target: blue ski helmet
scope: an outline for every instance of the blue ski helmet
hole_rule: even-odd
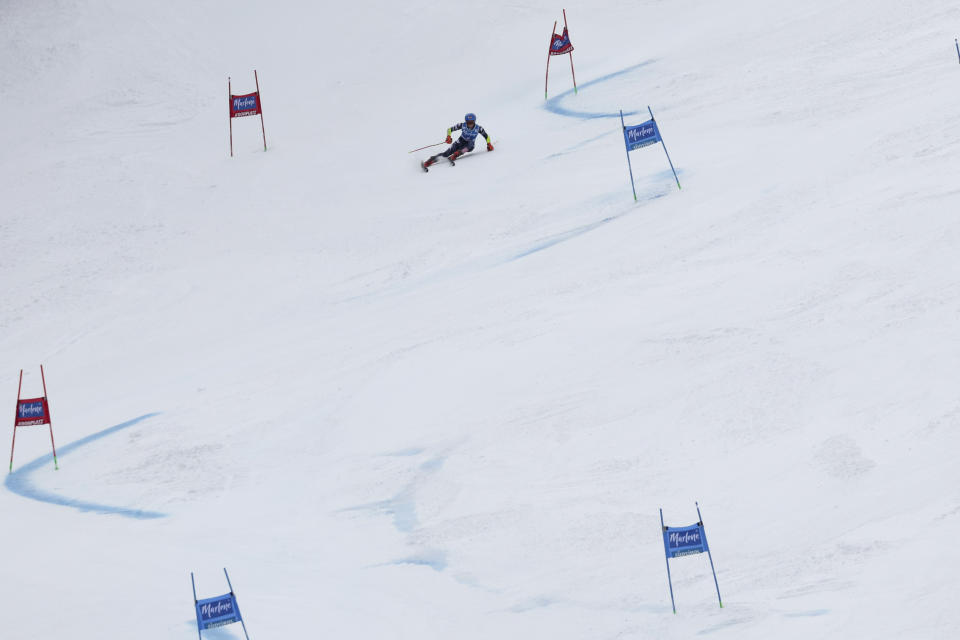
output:
[[[464,117],[464,121],[468,124],[477,122],[476,121],[476,115],[473,113],[467,113]]]

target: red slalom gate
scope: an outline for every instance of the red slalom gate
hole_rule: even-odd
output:
[[[47,394],[43,365],[40,365],[44,396],[37,398],[21,398],[23,370],[20,370],[15,418],[11,451],[10,463],[8,472],[12,474],[16,434],[17,428],[40,425],[49,425],[49,429],[55,469],[58,470],[58,464],[52,428],[52,424]]]
[[[261,125],[263,137],[264,151],[268,150],[267,149],[263,119],[262,108],[257,72],[255,69],[254,71],[256,91],[248,94],[236,95],[232,94],[232,87],[231,78],[228,77],[228,92],[230,104],[229,116],[230,130],[230,155],[233,156],[232,126],[232,120],[236,118],[259,115],[261,118]]]
[[[557,22],[555,21],[552,32],[548,53],[545,82],[545,101],[549,92],[547,91],[549,76],[549,65],[551,56],[565,55],[569,55],[575,93],[578,93],[575,77],[574,67],[572,59],[572,52],[574,48],[570,40],[567,24],[565,9],[563,10],[564,24],[564,28],[562,34],[556,34],[556,28]]]

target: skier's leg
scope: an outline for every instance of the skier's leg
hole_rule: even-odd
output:
[[[454,161],[466,152],[470,151],[473,147],[470,142],[467,141],[460,137],[455,145],[457,148],[453,153],[448,156],[448,160]]]
[[[466,142],[462,138],[458,138],[448,149],[440,154],[441,155],[448,158],[455,153],[465,146]]]
[[[450,156],[450,160],[455,160],[465,154],[474,151],[474,145],[472,142],[468,142],[459,150],[454,154]]]
[[[459,142],[459,140],[445,151],[431,156],[425,161],[421,164],[425,169],[435,163],[439,157],[448,157],[452,153]]]

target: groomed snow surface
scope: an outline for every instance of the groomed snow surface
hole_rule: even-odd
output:
[[[581,640],[624,638],[956,638],[960,519],[960,341],[960,200],[959,7],[934,1],[673,2],[605,0],[566,6],[580,91],[573,95],[567,57],[552,60],[549,102],[541,87],[550,27],[565,7],[544,2],[274,2],[13,0],[0,6],[3,148],[0,158],[0,386],[12,409],[21,366],[25,398],[42,394],[38,364],[44,363],[61,467],[54,470],[45,426],[19,429],[14,467],[0,494],[0,637],[14,639],[191,638],[196,633],[188,573],[196,572],[200,597],[227,592],[221,568],[228,567],[252,639]],[[497,148],[423,174],[411,149],[434,142],[468,110],[476,112]],[[670,606],[657,508],[676,526],[695,523],[700,502],[725,606],[718,607],[706,555],[672,562],[678,614]],[[630,192],[617,110],[641,122],[652,105],[683,185],[678,191],[659,145],[631,153],[639,201]],[[235,158],[228,157],[227,76],[237,94],[253,90],[253,68],[260,74],[268,152],[255,117],[234,121]],[[243,637],[236,625],[204,634],[214,640]]]

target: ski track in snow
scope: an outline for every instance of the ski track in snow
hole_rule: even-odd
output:
[[[347,297],[340,302],[352,302],[375,299],[407,293],[426,286],[435,285],[451,279],[507,265],[587,234],[634,212],[636,203],[632,203],[618,213],[606,216],[602,219],[545,237],[519,250],[515,249],[486,257],[472,260],[400,285],[389,285],[373,291]],[[640,192],[639,202],[649,202],[663,197],[671,191],[656,191]],[[665,176],[673,177],[671,172],[663,172]],[[678,175],[683,175],[683,170],[677,170]]]
[[[439,453],[416,465],[418,473],[394,496],[385,500],[344,508],[340,512],[365,512],[369,514],[392,516],[394,529],[403,534],[409,534],[415,531],[420,525],[417,515],[416,504],[416,495],[418,487],[423,483],[425,479],[440,470],[446,461],[447,455]],[[443,549],[425,548],[417,550],[408,556],[373,566],[402,565],[413,565],[427,567],[441,573],[448,567],[447,554]],[[392,457],[415,457],[426,452],[421,448],[411,448],[384,455]]]
[[[83,512],[90,512],[108,515],[116,515],[137,519],[152,519],[166,517],[164,513],[101,504],[84,500],[70,498],[40,489],[33,484],[30,476],[37,470],[50,464],[53,460],[52,454],[46,454],[26,464],[7,476],[5,486],[9,491],[26,498],[61,506],[71,507]],[[70,443],[60,449],[59,458],[63,458],[79,448],[159,415],[159,412],[153,412],[113,426]]]
[[[606,118],[620,118],[620,112],[595,112],[579,111],[566,108],[561,104],[566,98],[575,93],[572,88],[546,101],[542,108],[552,113],[563,116],[584,120]],[[652,64],[655,60],[648,60],[643,62],[589,81],[580,85],[579,89],[580,93],[591,86],[605,82]],[[630,116],[640,113],[637,111],[624,111],[623,116]]]
[[[551,154],[545,157],[545,160],[550,160],[565,156],[585,147],[591,143],[602,139],[610,135],[615,132],[609,131],[579,142],[563,150]]]

